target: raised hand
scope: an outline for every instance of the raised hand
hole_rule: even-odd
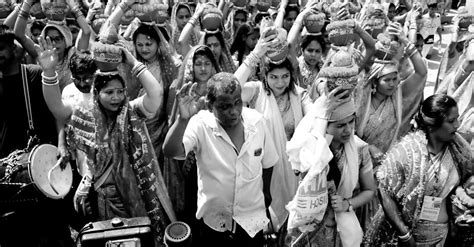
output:
[[[203,106],[200,106],[199,102],[199,97],[196,92],[198,84],[196,83],[189,82],[185,84],[184,84],[180,90],[176,94],[178,102],[179,112],[180,118],[184,120],[188,120],[200,110],[201,110]]]
[[[328,107],[328,112],[331,112],[341,105],[351,100],[351,97],[347,97],[349,92],[348,90],[342,88],[342,86],[339,86],[334,89],[330,92],[326,92],[326,103]],[[327,86],[326,89],[327,91]]]
[[[40,66],[42,67],[43,71],[54,71],[58,62],[58,57],[53,46],[51,41],[49,37],[48,38],[47,36],[45,40],[42,36],[40,36],[39,41],[40,46],[39,50],[39,54],[37,60]]]
[[[400,23],[396,22],[391,22],[387,28],[388,34],[396,36],[400,41],[401,43],[406,44],[408,43],[408,41],[407,37],[403,31],[403,29]]]
[[[123,63],[127,64],[131,66],[135,66],[134,65],[138,60],[132,55],[129,50],[121,46],[120,50],[121,48],[123,59]]]
[[[265,37],[264,36],[266,35],[261,35],[253,51],[259,58],[263,57],[267,51],[278,43],[278,40],[276,40],[277,36],[277,34],[272,34]]]

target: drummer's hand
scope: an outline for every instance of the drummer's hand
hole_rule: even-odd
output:
[[[68,162],[70,158],[70,154],[68,150],[65,145],[58,145],[57,158],[60,159],[62,158],[62,163],[61,161],[60,167],[62,170],[65,169]]]

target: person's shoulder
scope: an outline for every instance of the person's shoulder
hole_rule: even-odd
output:
[[[245,107],[243,107],[242,112],[242,117],[245,123],[251,125],[257,125],[260,121],[264,121],[264,119],[263,115],[259,112],[257,110]]]

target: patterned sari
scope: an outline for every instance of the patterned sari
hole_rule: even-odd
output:
[[[438,223],[425,221],[419,219],[423,202],[425,196],[433,196],[447,198],[456,186],[472,174],[472,154],[467,143],[460,135],[456,134],[454,140],[448,144],[444,150],[434,157],[428,154],[426,134],[422,131],[411,132],[388,152],[383,164],[376,169],[376,176],[379,183],[379,189],[383,190],[392,197],[401,213],[402,219],[409,228],[413,230],[415,239],[419,244],[423,241],[437,243],[444,241],[437,236],[430,236],[431,231],[421,232],[417,229],[428,227],[436,228]],[[396,232],[386,219],[382,208],[380,207],[365,236],[365,243],[369,246],[395,246],[397,242]]]

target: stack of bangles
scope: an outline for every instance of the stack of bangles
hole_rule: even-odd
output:
[[[408,46],[405,49],[405,54],[409,54],[408,55],[409,58],[416,54],[418,51],[413,43],[409,42]]]
[[[29,11],[25,11],[23,6],[20,10],[19,15],[20,18],[27,19],[29,18]]]
[[[78,5],[75,5],[72,9],[71,11],[75,14],[74,15],[76,18],[77,19],[81,16],[85,17],[84,16],[84,15],[81,11]]]
[[[193,26],[195,26],[198,21],[199,20],[195,17],[193,16],[189,19],[188,23],[192,25]]]
[[[242,62],[246,65],[251,68],[253,68],[257,66],[260,61],[259,57],[253,52],[252,52],[245,58],[246,59]]]
[[[43,85],[50,86],[58,85],[59,81],[58,80],[58,75],[55,71],[55,75],[52,77],[48,77],[44,75],[44,72],[42,72],[41,75],[42,77],[42,81]]]
[[[131,70],[132,75],[137,78],[140,77],[140,76],[147,68],[143,63],[139,62],[137,62],[133,67]]]
[[[398,235],[398,239],[402,242],[408,242],[412,237],[412,235],[410,231],[408,231],[405,235],[399,236]]]

